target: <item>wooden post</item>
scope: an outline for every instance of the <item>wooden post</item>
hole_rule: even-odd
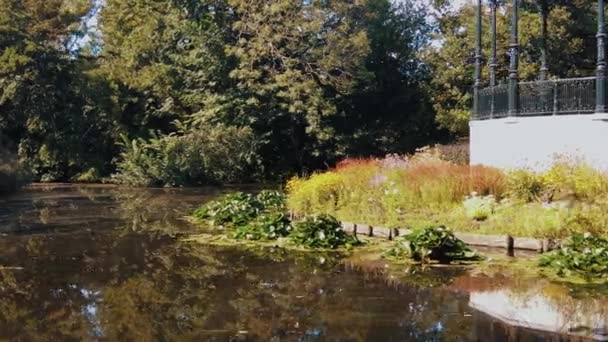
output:
[[[514,255],[514,239],[512,236],[508,235],[507,234],[506,241],[507,255],[511,257],[515,256]]]

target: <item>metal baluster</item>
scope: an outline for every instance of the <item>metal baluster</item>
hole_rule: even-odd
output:
[[[557,81],[553,81],[554,85],[553,83],[553,115],[557,115],[558,111],[558,83]]]

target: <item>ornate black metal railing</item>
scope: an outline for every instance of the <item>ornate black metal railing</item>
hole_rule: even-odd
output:
[[[595,112],[596,106],[596,77],[588,77],[584,78],[564,79],[557,80],[526,82],[519,82],[517,94],[517,111],[511,116],[531,116],[577,114],[586,114]],[[509,116],[508,85],[500,85],[479,90],[479,108],[475,119],[480,120]]]

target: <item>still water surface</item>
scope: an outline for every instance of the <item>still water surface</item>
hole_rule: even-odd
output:
[[[542,280],[519,282],[504,277],[473,274],[464,269],[444,268],[418,272],[399,281],[388,276],[385,270],[344,260],[333,254],[288,254],[279,250],[246,251],[241,249],[212,247],[180,242],[177,237],[197,230],[182,219],[195,206],[218,195],[218,189],[132,190],[98,186],[47,186],[30,188],[0,201],[0,340],[113,341],[512,341],[580,341],[581,335],[602,338],[607,320],[608,303],[602,295],[579,295],[572,289]],[[509,322],[529,328],[519,328],[503,322]]]

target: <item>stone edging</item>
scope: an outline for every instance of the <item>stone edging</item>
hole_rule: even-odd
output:
[[[559,248],[561,241],[553,239],[541,239],[531,238],[513,237],[509,235],[490,235],[466,233],[454,232],[455,236],[470,246],[476,246],[498,248],[503,248],[509,251],[518,250],[536,251],[540,253],[547,252]],[[411,234],[412,230],[399,228],[393,228],[393,229],[362,224],[346,222],[341,222],[342,229],[346,232],[355,235],[361,235],[371,237],[383,238],[391,240],[395,237]]]

